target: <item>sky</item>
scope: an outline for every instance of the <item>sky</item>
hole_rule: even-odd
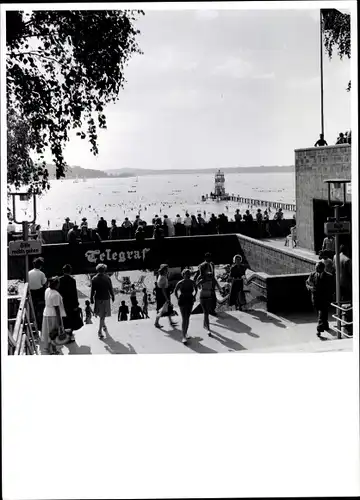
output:
[[[294,165],[294,149],[313,146],[318,137],[320,129],[319,10],[247,10],[219,10],[146,11],[136,25],[141,32],[138,42],[143,53],[132,58],[125,72],[127,82],[118,102],[106,108],[107,130],[99,132],[99,155],[95,158],[90,152],[88,143],[74,136],[66,149],[65,158],[70,165],[106,170],[115,168],[170,169],[213,168],[243,166],[278,165]],[[325,137],[329,144],[334,144],[339,132],[350,129],[350,94],[346,90],[350,75],[350,63],[348,59],[341,61],[335,53],[331,62],[324,53],[324,97]]]

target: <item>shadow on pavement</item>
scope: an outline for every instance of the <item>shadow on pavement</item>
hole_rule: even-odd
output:
[[[277,327],[283,328],[287,328],[285,324],[280,320],[272,316],[268,315],[266,311],[257,310],[255,311],[249,311],[250,315],[256,318],[260,321],[264,323],[270,323]]]
[[[68,350],[68,354],[70,355],[85,354],[91,355],[92,353],[90,347],[88,346],[82,345],[80,346],[75,342],[68,344],[65,346]]]
[[[218,315],[216,326],[217,326],[236,333],[244,333],[254,338],[260,338],[259,335],[255,334],[249,326],[241,322],[240,320],[225,312],[223,312],[220,317]]]
[[[108,333],[103,340],[102,338],[102,341],[105,345],[105,349],[111,354],[137,354],[137,353],[132,345],[130,344],[125,345],[118,341],[115,341]]]
[[[222,344],[228,349],[230,350],[239,351],[247,350],[244,346],[237,342],[224,336],[217,332],[212,331],[212,338],[213,338]]]
[[[217,353],[217,351],[208,347],[200,342],[205,339],[198,337],[191,337],[191,331],[189,331],[190,338],[184,346],[197,353]],[[175,328],[166,332],[165,330],[162,332],[177,342],[182,343],[182,334],[181,330]],[[191,329],[191,324],[189,329]]]

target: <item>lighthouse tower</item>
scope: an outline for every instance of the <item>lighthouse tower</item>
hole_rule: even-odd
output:
[[[222,198],[226,196],[225,189],[225,178],[224,173],[219,170],[218,170],[215,175],[215,196],[218,197]]]

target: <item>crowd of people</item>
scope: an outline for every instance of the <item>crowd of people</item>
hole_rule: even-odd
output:
[[[115,302],[115,292],[105,264],[97,264],[96,274],[91,281],[90,299],[85,301],[84,311],[80,308],[77,288],[71,266],[67,263],[62,269],[62,275],[48,278],[43,271],[44,260],[40,257],[33,260],[33,268],[29,273],[29,287],[36,317],[38,328],[41,333],[42,349],[43,354],[59,354],[61,346],[75,341],[74,332],[84,325],[92,324],[94,317],[99,318],[98,331],[98,339],[104,339],[104,335],[108,335],[106,319],[112,315],[111,302]],[[210,253],[206,253],[205,258],[196,271],[185,268],[182,272],[182,278],[175,285],[169,283],[169,268],[166,263],[159,266],[153,294],[156,302],[156,313],[155,326],[161,330],[160,318],[167,317],[171,326],[175,328],[176,324],[173,318],[178,315],[171,300],[172,294],[177,301],[181,317],[182,340],[185,344],[190,338],[188,334],[191,313],[198,293],[204,317],[203,326],[210,337],[211,335],[209,315],[216,315],[216,289],[223,291],[215,275],[215,267]],[[243,286],[246,268],[240,255],[236,255],[230,268],[228,279],[230,283],[229,305],[241,310],[246,304]],[[123,299],[118,307],[118,322],[149,318],[148,307],[151,297],[146,288],[142,288],[142,305],[138,301],[134,285],[130,291],[130,305]]]
[[[323,248],[319,254],[319,261],[315,267],[315,271],[311,273],[306,282],[307,289],[311,292],[311,297],[313,305],[318,315],[317,334],[320,338],[324,331],[330,331],[328,317],[331,304],[335,299],[335,286],[336,274],[339,273],[340,285],[340,301],[344,303],[352,303],[352,268],[351,261],[347,247],[341,244],[339,257],[340,263],[340,268],[336,269],[336,259],[334,241],[333,237],[329,236],[324,239]],[[352,319],[351,312],[347,317],[349,323]]]
[[[58,354],[61,345],[75,341],[74,332],[86,324],[92,324],[92,317],[99,317],[98,332],[99,339],[103,339],[108,333],[105,321],[112,313],[110,303],[115,301],[115,292],[105,264],[97,264],[96,274],[91,281],[90,299],[85,302],[84,314],[80,307],[76,282],[72,275],[72,267],[67,263],[62,269],[62,275],[47,279],[43,271],[44,260],[40,257],[33,260],[33,268],[29,273],[29,286],[37,322],[41,334],[43,354]],[[156,312],[155,327],[161,329],[161,319],[167,317],[171,326],[176,327],[174,319],[176,313],[171,299],[172,295],[177,301],[181,317],[182,340],[185,344],[190,338],[188,334],[191,313],[198,295],[204,317],[203,326],[209,336],[211,336],[210,315],[216,316],[216,289],[223,295],[223,290],[216,277],[214,264],[210,253],[206,253],[204,262],[199,265],[196,271],[186,268],[182,272],[182,278],[174,284],[169,283],[169,268],[167,264],[163,264],[159,267],[153,293],[156,303]],[[323,331],[330,331],[328,315],[332,303],[335,299],[335,279],[338,272],[340,280],[340,299],[343,303],[352,301],[352,268],[348,250],[345,245],[340,245],[340,268],[337,268],[333,236],[329,236],[324,239],[323,248],[319,254],[319,262],[306,281],[306,286],[311,293],[312,303],[318,315],[317,334],[320,338]],[[246,304],[244,289],[246,267],[241,255],[235,255],[231,266],[228,271],[227,282],[229,297],[229,306],[234,306],[238,310],[242,310]],[[130,287],[130,305],[123,299],[118,307],[118,322],[149,318],[148,305],[152,299],[146,288],[142,289],[142,304],[138,302],[135,286]],[[348,314],[347,321],[351,320]]]
[[[182,218],[178,213],[173,221],[166,214],[162,217],[156,214],[152,220],[152,238],[161,239],[167,237],[218,234],[228,233],[228,222],[234,222],[236,231],[246,231],[246,229],[255,229],[256,234],[261,237],[272,237],[270,226],[270,217],[280,225],[284,218],[284,213],[280,207],[273,215],[270,208],[263,211],[259,207],[254,217],[248,208],[242,215],[237,208],[232,219],[223,213],[217,216],[212,213],[208,219],[205,212],[196,216],[187,213]],[[109,226],[104,218],[100,217],[96,228],[90,228],[86,216],[82,220],[79,227],[67,217],[62,227],[63,240],[71,244],[83,242],[123,239],[135,239],[140,242],[149,236],[146,230],[147,222],[138,216],[131,222],[127,216],[119,226],[114,218]]]
[[[337,145],[342,144],[351,144],[351,129],[350,131],[346,131],[345,134],[342,132],[340,132],[335,144]],[[314,145],[314,147],[321,147],[328,146],[328,144],[324,137],[324,134],[320,134],[318,139]]]

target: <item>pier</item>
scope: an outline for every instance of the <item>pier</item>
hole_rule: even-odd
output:
[[[205,201],[209,199],[214,200],[227,201],[231,201],[247,205],[254,207],[261,207],[278,209],[280,208],[285,211],[289,211],[296,212],[296,204],[294,203],[279,202],[257,199],[235,195],[233,192],[230,196],[225,190],[225,177],[224,173],[219,170],[215,173],[214,192],[202,196],[202,201]]]
[[[280,202],[264,200],[256,199],[245,197],[237,196],[233,194],[221,199],[224,201],[231,201],[236,202],[247,205],[251,205],[254,207],[263,207],[267,208],[269,207],[277,209],[281,208],[282,210],[296,212],[296,204],[292,203]],[[202,197],[202,201],[206,201],[208,199],[217,199],[217,196],[206,195]]]

